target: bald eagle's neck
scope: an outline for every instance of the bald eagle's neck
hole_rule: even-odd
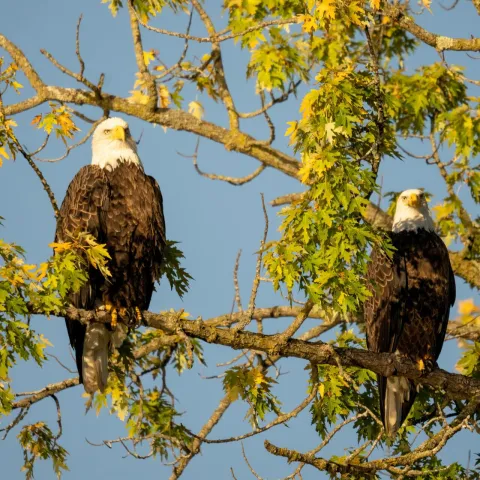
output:
[[[397,208],[394,218],[392,230],[393,232],[397,233],[405,231],[413,231],[415,232],[421,229],[428,231],[434,232],[434,223],[427,209],[418,210],[407,206],[402,206],[402,208]]]
[[[96,165],[102,168],[112,170],[122,163],[131,163],[136,165],[143,169],[142,163],[136,152],[129,148],[113,148],[109,147],[109,148],[94,150],[92,157],[92,165]]]

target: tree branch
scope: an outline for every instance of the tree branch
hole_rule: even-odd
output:
[[[480,38],[475,38],[467,39],[446,37],[430,32],[422,27],[415,23],[413,19],[405,13],[403,8],[396,6],[392,6],[385,9],[385,13],[392,18],[392,20],[402,28],[407,31],[426,44],[441,52],[449,50],[454,51],[480,51]]]
[[[29,82],[32,86],[37,92],[45,86],[45,85],[22,51],[14,44],[7,39],[4,35],[0,34],[0,47],[6,50],[10,55],[17,66],[22,70]]]
[[[232,329],[210,326],[208,321],[180,319],[176,313],[158,314],[146,311],[142,313],[148,326],[162,330],[169,335],[176,335],[179,329],[190,337],[197,338],[212,344],[227,346],[237,350],[251,350],[264,352],[272,356],[279,355],[283,357],[289,357],[303,359],[313,363],[337,366],[365,368],[383,376],[400,375],[411,379],[420,384],[427,385],[446,392],[452,399],[470,399],[480,395],[480,380],[448,372],[438,368],[423,377],[415,363],[407,359],[399,358],[394,354],[384,353],[376,353],[354,348],[336,348],[322,342],[310,342],[298,339],[289,339],[286,343],[279,345],[282,334],[266,335],[243,330],[237,331]],[[70,319],[83,322],[98,321],[106,323],[110,322],[110,314],[103,312],[87,311],[70,307],[67,312]]]
[[[226,394],[222,399],[217,407],[209,419],[202,428],[192,444],[190,453],[182,457],[174,468],[169,480],[177,480],[181,475],[193,457],[200,451],[200,447],[206,437],[220,420],[225,412],[232,403],[230,395]]]
[[[354,477],[363,474],[372,474],[381,470],[385,470],[397,474],[407,473],[402,470],[395,467],[401,465],[405,465],[409,467],[415,462],[427,457],[435,455],[444,447],[448,440],[461,430],[466,427],[471,415],[475,412],[480,402],[480,396],[471,401],[450,425],[448,425],[412,451],[403,455],[386,458],[360,463],[357,461],[350,463],[341,463],[317,457],[311,452],[304,454],[285,448],[280,448],[273,445],[266,439],[264,445],[268,452],[278,456],[286,457],[289,461],[297,461],[311,465],[320,470],[329,472],[332,475],[340,474]]]
[[[54,212],[54,216],[58,218],[59,209],[55,198],[53,192],[50,187],[44,176],[31,157],[23,148],[17,141],[16,146],[22,155],[27,161],[39,178],[48,196],[52,206]]]
[[[156,33],[201,43],[211,43],[215,42],[219,43],[230,39],[237,38],[254,31],[261,30],[270,26],[280,26],[300,23],[300,19],[296,17],[292,17],[288,19],[281,19],[265,21],[239,32],[231,33],[226,33],[225,30],[221,32],[216,32],[214,36],[201,37],[167,30],[151,26],[141,21],[141,20],[137,14],[137,18],[140,24],[145,28]]]
[[[218,92],[227,110],[229,119],[230,129],[236,132],[239,128],[239,117],[232,97],[227,84],[225,76],[220,45],[216,40],[212,40],[212,57],[214,57],[214,70],[215,80],[218,85]],[[209,35],[213,39],[217,36],[216,31],[212,21],[198,0],[191,0],[193,6],[198,13]]]
[[[216,180],[223,181],[232,185],[237,186],[243,185],[251,181],[257,177],[265,170],[266,166],[265,164],[261,164],[255,171],[250,174],[243,177],[233,177],[215,174],[207,173],[201,170],[198,164],[198,153],[200,141],[200,138],[198,138],[194,153],[192,155],[188,155],[181,153],[177,151],[179,155],[185,158],[191,158],[193,162],[193,165],[198,174],[204,177],[212,180]]]
[[[12,409],[24,408],[28,408],[33,404],[47,397],[64,390],[75,386],[79,384],[79,377],[67,379],[66,380],[48,385],[42,389],[35,392],[30,392],[30,395],[27,397],[12,403]]]
[[[143,51],[143,45],[139,25],[134,7],[133,0],[127,0],[127,4],[130,18],[130,23],[137,66],[142,79],[146,83],[149,98],[148,103],[143,106],[150,110],[154,110],[158,104],[158,95],[155,80],[153,76],[149,71],[145,62]]]

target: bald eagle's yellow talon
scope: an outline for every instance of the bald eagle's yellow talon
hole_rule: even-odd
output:
[[[417,362],[418,367],[421,372],[425,371],[425,364],[423,360],[421,359],[420,358]]]
[[[118,314],[117,310],[110,301],[107,300],[105,303],[105,310],[111,314],[111,327],[114,328],[117,326]]]
[[[112,328],[116,328],[117,324],[118,317],[118,313],[116,309],[114,307],[111,312],[111,326]]]

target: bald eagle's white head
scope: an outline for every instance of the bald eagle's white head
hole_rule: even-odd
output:
[[[421,228],[430,231],[434,231],[434,224],[429,211],[424,192],[419,189],[410,189],[401,193],[397,200],[397,202],[392,231],[394,232],[409,231],[415,231]]]
[[[125,120],[117,117],[113,117],[105,120],[98,125],[94,132],[92,142],[92,164],[100,166],[102,168],[114,169],[120,162],[129,162],[134,163],[142,167],[141,162],[137,154],[137,150],[135,141],[131,136],[128,124]]]

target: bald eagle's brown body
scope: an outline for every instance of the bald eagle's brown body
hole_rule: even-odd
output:
[[[373,249],[368,274],[369,287],[372,294],[365,303],[364,308],[368,349],[374,352],[396,352],[407,357],[421,365],[420,359],[428,370],[434,367],[442,349],[449,317],[449,311],[455,300],[455,282],[446,246],[438,235],[433,232],[421,228],[416,231],[405,231],[391,234],[393,244],[396,249],[391,260],[382,251]],[[378,376],[381,418],[389,435],[394,434],[405,420],[415,400],[416,390],[414,383],[406,378]]]
[[[72,236],[82,232],[87,232],[93,235],[99,243],[105,243],[111,258],[108,265],[112,276],[106,280],[97,269],[90,268],[88,282],[76,293],[71,295],[70,301],[75,307],[90,310],[104,303],[107,298],[116,309],[122,308],[146,310],[149,306],[155,282],[161,275],[161,267],[166,240],[161,191],[156,181],[144,173],[143,168],[133,163],[120,163],[114,168],[101,168],[95,165],[84,166],[76,175],[69,186],[57,220],[56,242],[68,241]],[[86,326],[67,318],[66,323],[71,344],[75,350],[78,370],[82,382],[82,360],[86,331]]]

